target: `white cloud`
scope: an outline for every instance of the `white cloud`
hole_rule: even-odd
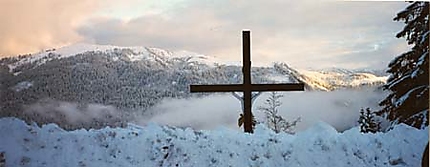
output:
[[[269,63],[273,61],[284,61],[297,67],[312,67],[317,66],[326,67],[330,66],[351,67],[349,61],[347,66],[342,66],[342,63],[330,64],[326,61],[318,65],[318,59],[334,59],[351,57],[356,52],[366,51],[370,49],[373,53],[366,54],[363,59],[353,59],[360,64],[370,63],[367,59],[371,57],[377,60],[381,50],[388,51],[381,54],[390,54],[388,50],[384,45],[380,45],[379,50],[372,50],[375,45],[384,42],[405,43],[395,39],[394,35],[404,25],[392,21],[393,16],[401,9],[405,7],[407,3],[399,2],[363,2],[321,1],[317,2],[303,1],[232,1],[205,1],[187,0],[180,7],[172,8],[161,13],[146,15],[125,21],[99,20],[85,27],[81,27],[79,31],[81,35],[99,44],[134,45],[154,46],[174,50],[187,50],[235,61],[241,61],[241,29],[248,28],[252,30],[252,43],[254,64]],[[387,57],[392,58],[397,55],[383,55],[380,59],[386,61]],[[378,66],[386,67],[386,64],[378,64]]]

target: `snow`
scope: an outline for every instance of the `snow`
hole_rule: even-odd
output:
[[[402,105],[411,95],[413,93],[415,93],[415,91],[421,89],[425,87],[427,87],[427,85],[421,85],[423,86],[419,86],[414,88],[410,90],[404,94],[399,98],[395,101],[395,106],[398,107]]]
[[[394,129],[386,133],[368,134],[362,134],[357,127],[339,134],[333,127],[321,121],[308,130],[292,135],[283,133],[276,134],[262,126],[257,126],[254,134],[247,134],[221,127],[212,131],[195,131],[189,128],[164,127],[154,124],[149,124],[143,127],[130,124],[125,128],[106,128],[98,130],[87,130],[65,131],[54,124],[50,124],[39,127],[35,125],[28,125],[16,118],[0,118],[0,134],[8,134],[0,136],[0,152],[6,152],[6,166],[150,166],[293,166],[340,166],[358,167],[369,166],[419,166],[423,150],[428,140],[428,129],[418,130],[403,124],[394,127]]]
[[[157,48],[151,47],[135,46],[129,47],[125,47],[109,45],[98,45],[83,43],[77,43],[56,49],[52,49],[40,52],[24,58],[13,64],[8,64],[9,71],[13,73],[16,68],[24,65],[33,63],[37,63],[37,66],[41,65],[45,63],[54,59],[61,59],[73,56],[87,52],[91,51],[98,52],[115,52],[116,49],[129,49],[134,53],[127,55],[130,61],[134,61],[149,60],[159,61],[163,62],[163,59],[185,59],[189,62],[197,62],[213,66],[216,64],[234,65],[238,64],[225,61],[224,60],[187,51],[177,51],[173,52]],[[116,61],[120,58],[116,57],[112,57],[112,61]]]
[[[428,115],[428,111],[430,110],[426,109],[424,112],[420,112],[425,116],[422,117],[423,119],[422,123],[423,122],[427,122],[428,120],[427,121],[428,118],[424,115]],[[425,128],[423,126],[426,124],[422,124],[420,128]]]
[[[418,66],[420,66],[424,64],[425,63],[425,59],[428,55],[429,57],[429,52],[427,51],[423,53],[418,60],[417,65]]]
[[[10,70],[11,71],[12,71],[16,68],[25,64],[33,63],[39,61],[41,61],[39,65],[51,60],[53,58],[48,58],[48,60],[43,60],[44,58],[49,57],[50,53],[52,56],[53,54],[59,56],[55,58],[66,58],[78,54],[90,51],[102,51],[111,50],[115,48],[119,48],[117,46],[105,45],[94,45],[90,44],[78,43],[79,44],[75,44],[59,48],[60,49],[53,49],[45,51],[40,52],[33,55],[25,58],[13,64],[8,65]]]
[[[26,89],[31,88],[29,87],[33,86],[33,82],[29,81],[24,81],[20,82],[13,87],[13,89],[17,92],[19,92]]]
[[[425,126],[425,122],[427,122],[427,118],[426,116],[428,112],[428,109],[424,109],[424,110],[417,113],[411,116],[407,119],[405,120],[412,120],[410,119],[415,120],[415,121],[412,123],[415,124],[417,123],[415,122],[417,120],[421,120],[422,118],[422,122],[424,123],[422,123],[420,128],[425,128],[426,124]]]
[[[422,74],[424,72],[419,68],[418,68],[414,70],[411,75],[411,78],[417,78],[419,74]]]
[[[296,81],[291,80],[291,78],[287,77],[284,75],[277,73],[271,73],[273,74],[268,74],[267,77],[269,79],[275,81],[279,83],[289,83],[298,82]]]
[[[112,60],[114,61],[118,61],[120,59],[117,57],[113,57]]]
[[[192,52],[188,51],[181,50],[181,51],[172,52],[171,56],[168,57],[172,58],[181,59],[186,59],[187,62],[197,62],[205,64],[210,66],[213,67],[216,65],[241,65],[240,63],[227,61],[225,60],[210,56],[208,56]]]
[[[420,44],[423,44],[428,37],[430,31],[428,31],[424,33],[421,37]]]
[[[399,83],[402,82],[407,79],[408,79],[412,76],[408,75],[405,75],[400,78],[398,79],[395,79],[387,83],[386,85],[389,85],[388,89],[393,89],[391,88],[395,86]]]
[[[17,76],[23,72],[20,72],[22,71],[13,73],[14,76]]]
[[[307,80],[311,81],[307,84],[313,84],[313,87],[316,87],[326,91],[330,89],[334,86],[341,87],[357,87],[363,85],[371,85],[379,83],[386,83],[388,76],[377,76],[373,74],[367,73],[354,72],[342,71],[337,72],[327,71],[316,71],[300,70],[299,72],[309,79]]]

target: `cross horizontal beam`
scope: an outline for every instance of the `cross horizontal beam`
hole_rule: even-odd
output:
[[[261,92],[262,91],[303,91],[304,89],[304,83],[287,83],[283,84],[252,84],[251,87],[251,91],[257,91]]]
[[[190,91],[193,92],[242,92],[246,90],[251,91],[255,91],[259,92],[266,91],[303,91],[304,89],[304,84],[302,83],[288,83],[284,84],[251,84],[250,87],[245,86],[247,85],[241,84],[231,84],[209,85],[190,85]]]
[[[220,84],[216,85],[190,85],[190,92],[234,92],[243,91],[243,84]]]

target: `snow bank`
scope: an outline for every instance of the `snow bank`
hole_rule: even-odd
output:
[[[72,167],[83,166],[198,166],[287,166],[340,166],[358,167],[369,166],[419,166],[423,149],[428,140],[428,129],[420,130],[404,125],[397,126],[389,133],[361,134],[357,128],[340,133],[328,124],[320,122],[307,130],[294,135],[284,134],[275,134],[262,126],[257,127],[254,134],[247,134],[223,128],[211,131],[195,131],[191,129],[182,129],[170,127],[163,127],[153,124],[143,127],[130,124],[127,128],[106,128],[99,130],[86,130],[66,131],[53,124],[43,126],[29,125],[16,118],[1,118],[0,123],[0,152],[6,152],[6,166],[68,166]]]

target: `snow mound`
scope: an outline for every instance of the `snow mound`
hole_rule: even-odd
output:
[[[405,125],[396,126],[393,130],[386,133],[368,134],[360,134],[357,128],[340,133],[336,132],[330,125],[320,122],[308,130],[295,135],[285,134],[276,134],[262,126],[258,126],[254,134],[246,134],[224,128],[212,131],[197,131],[187,128],[164,127],[153,124],[142,127],[131,124],[126,128],[106,128],[98,130],[86,130],[66,131],[53,124],[43,126],[29,125],[17,118],[1,118],[0,123],[0,152],[6,152],[6,166],[156,166],[310,166],[348,166],[352,167],[375,166],[419,166],[423,150],[428,140],[428,127],[424,130],[418,130]]]

